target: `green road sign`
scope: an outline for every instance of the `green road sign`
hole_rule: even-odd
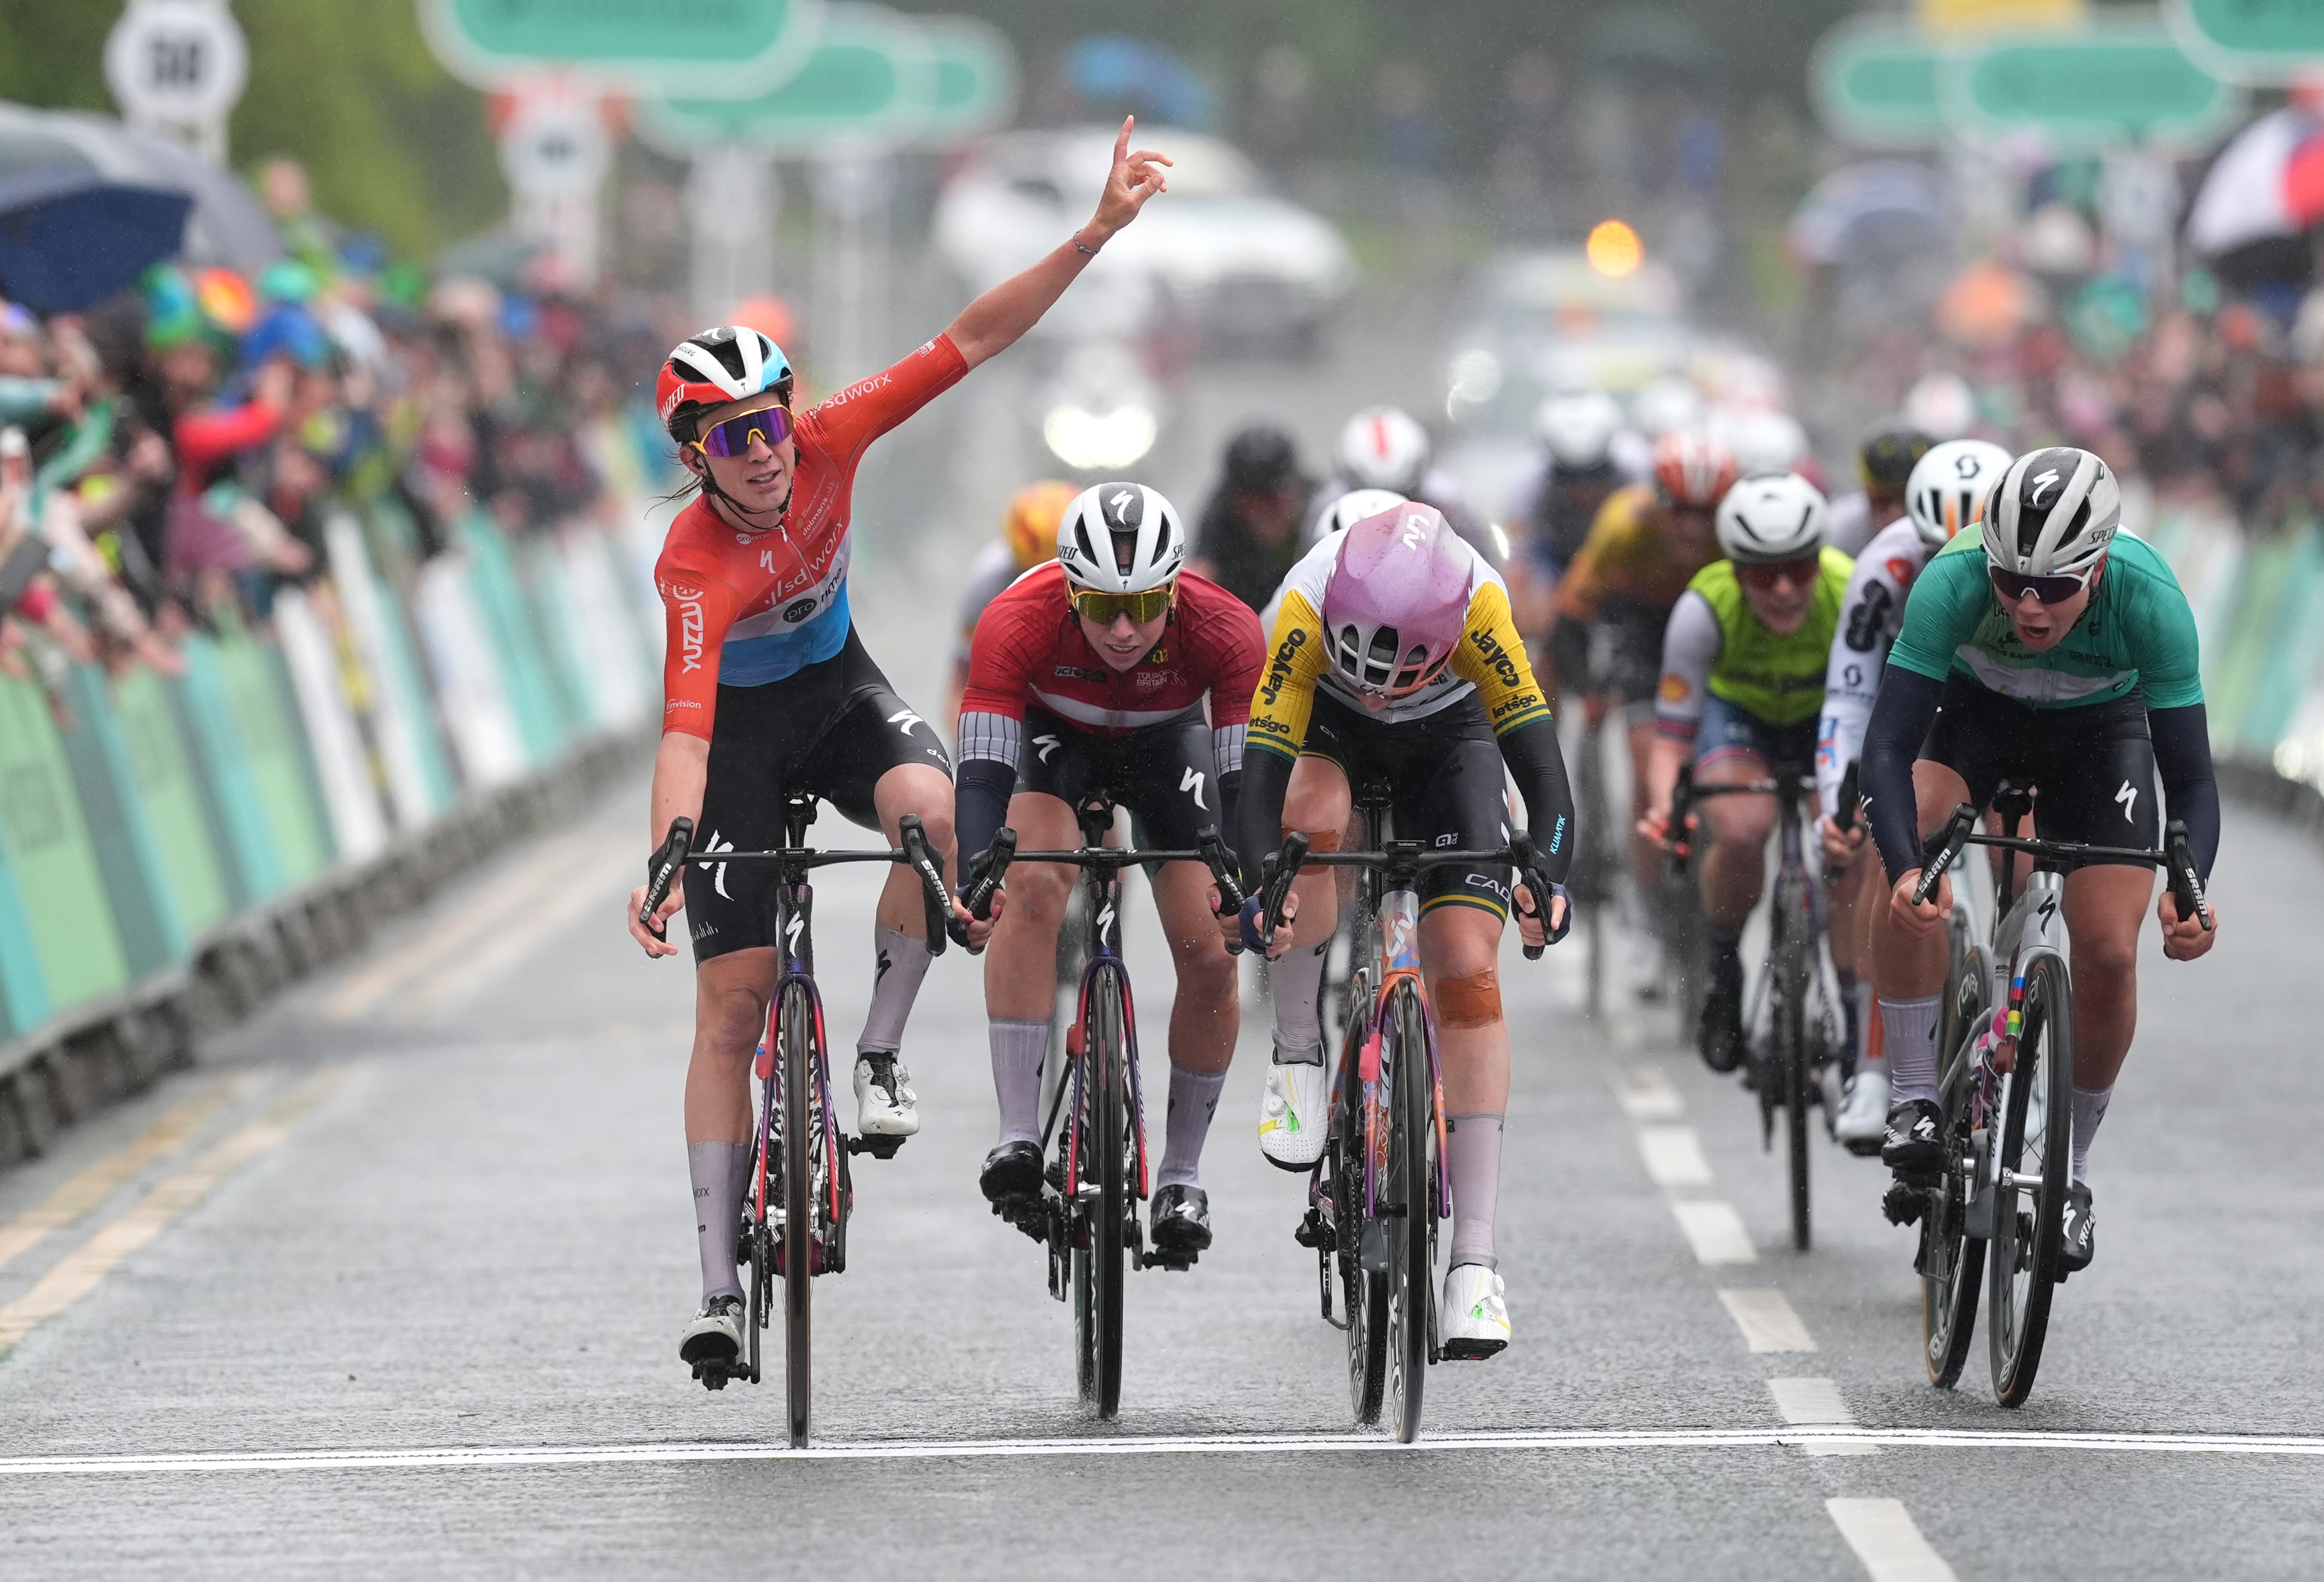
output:
[[[1865,19],[1845,22],[1828,31],[1818,45],[1811,65],[1811,90],[1821,118],[1832,135],[1858,147],[1890,149],[1930,148],[1941,143],[1945,131],[1938,79],[1945,48],[1908,25]]]
[[[2324,68],[2324,7],[2310,0],[2166,0],[2163,15],[2172,35],[2190,57],[2216,74],[2232,81],[2283,83]]]
[[[1014,112],[1019,84],[1015,51],[1001,30],[978,19],[958,16],[927,16],[916,18],[936,56],[936,100],[918,135],[922,143],[942,146],[1005,125]]]
[[[434,51],[453,73],[479,87],[496,87],[522,76],[555,69],[588,78],[619,91],[672,93],[707,97],[762,94],[787,79],[803,65],[815,42],[825,8],[820,0],[419,0],[421,26]]]
[[[669,97],[640,105],[639,129],[649,141],[676,152],[717,143],[739,143],[772,152],[797,153],[840,143],[875,146],[909,141],[918,134],[936,100],[940,71],[936,51],[917,21],[873,5],[835,4],[827,7],[816,46],[798,73],[770,93],[746,99]]]
[[[2242,111],[2242,95],[2191,60],[2165,31],[2152,21],[2060,32],[1988,38],[1949,56],[1940,74],[1941,101],[1948,124],[1967,136],[2035,133],[2054,149],[2085,151],[2135,144],[2191,149],[2205,147],[2233,128]]]

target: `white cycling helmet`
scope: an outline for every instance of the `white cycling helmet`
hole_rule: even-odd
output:
[[[1765,410],[1747,413],[1730,421],[1726,437],[1741,473],[1746,476],[1772,473],[1789,473],[1809,454],[1807,434],[1796,419],[1782,411]]]
[[[1365,519],[1408,503],[1406,497],[1393,491],[1379,489],[1358,489],[1345,492],[1333,501],[1316,520],[1309,539],[1310,543],[1318,542],[1333,532],[1344,529]]]
[[[1794,473],[1749,476],[1736,483],[1722,499],[1716,514],[1716,534],[1723,554],[1738,565],[1777,563],[1800,559],[1818,553],[1827,539],[1829,510],[1824,495],[1809,481]]]
[[[1977,440],[1950,440],[1934,446],[1914,466],[1906,484],[1905,503],[1908,515],[1923,543],[1932,551],[1941,548],[1952,536],[1979,519],[1987,497],[2012,463],[2011,453],[1997,443]]]
[[[1157,491],[1136,483],[1111,482],[1084,490],[1067,507],[1059,528],[1057,556],[1069,583],[1077,587],[1105,593],[1139,593],[1166,586],[1180,574],[1187,548],[1177,512]]]
[[[1619,404],[1603,390],[1592,389],[1560,391],[1545,398],[1536,413],[1536,429],[1554,466],[1563,471],[1591,471],[1607,464],[1613,442],[1624,424]]]
[[[2078,575],[2102,560],[2121,521],[2121,492],[2112,471],[2093,452],[2071,447],[2051,447],[2032,451],[2014,461],[1994,486],[1983,513],[1982,538],[1990,565],[2025,576]]]
[[[1634,426],[1650,439],[1669,432],[1693,428],[1702,419],[1702,400],[1692,383],[1675,375],[1665,375],[1646,382],[1631,399],[1631,418]]]
[[[1431,447],[1426,431],[1416,418],[1399,409],[1383,406],[1365,409],[1351,418],[1341,434],[1337,455],[1344,473],[1358,487],[1384,490],[1408,496],[1417,488],[1430,460]]]

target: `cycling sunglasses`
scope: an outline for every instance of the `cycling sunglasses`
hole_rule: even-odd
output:
[[[696,442],[706,454],[725,458],[745,455],[753,435],[761,439],[770,449],[781,445],[794,431],[792,414],[785,408],[777,406],[735,417],[703,429]]]
[[[1737,566],[1738,578],[1746,584],[1762,591],[1771,590],[1780,582],[1788,582],[1795,586],[1812,585],[1821,574],[1821,558],[1816,555],[1795,559],[1772,563],[1743,564]]]
[[[1117,593],[1076,589],[1068,591],[1071,606],[1076,613],[1102,628],[1111,626],[1118,616],[1126,615],[1136,624],[1142,624],[1165,614],[1169,610],[1174,589],[1167,587],[1132,593]]]
[[[1989,566],[1989,575],[1998,595],[2006,603],[2017,603],[2030,593],[2043,605],[2056,605],[2069,601],[2087,587],[2091,573],[2052,575],[2025,575]]]

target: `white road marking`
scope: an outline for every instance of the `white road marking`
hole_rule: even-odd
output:
[[[1757,1263],[1757,1255],[1738,1214],[1729,1202],[1714,1200],[1673,1200],[1670,1207],[1701,1264],[1714,1265]]]
[[[1854,1428],[1858,1425],[1840,1394],[1833,1380],[1819,1377],[1785,1377],[1767,1381],[1780,1414],[1787,1424],[1797,1427]],[[1830,1441],[1803,1446],[1809,1455],[1864,1455],[1879,1453],[1877,1445],[1851,1441]]]
[[[1656,1185],[1665,1187],[1709,1185],[1713,1178],[1694,1128],[1684,1126],[1656,1125],[1638,1127],[1637,1143],[1647,1173]]]
[[[1832,1498],[1826,1501],[1827,1509],[1839,1530],[1875,1582],[1956,1582],[1954,1571],[1927,1542],[1900,1500],[1882,1498]]]
[[[1720,1298],[1740,1329],[1752,1353],[1806,1353],[1817,1350],[1814,1341],[1782,1292],[1772,1289],[1729,1289],[1719,1291]]]
[[[1358,1452],[1406,1455],[1573,1450],[1790,1449],[1813,1443],[1852,1443],[1904,1449],[2324,1456],[2324,1437],[2057,1432],[2012,1430],[1824,1429],[1803,1428],[1731,1430],[1554,1430],[1441,1436],[1405,1447],[1374,1435],[1130,1437],[1092,1439],[834,1442],[795,1450],[780,1444],[678,1442],[524,1447],[476,1446],[0,1458],[0,1476],[32,1475],[519,1467],[773,1460],[920,1460],[1168,1455],[1313,1454]]]
[[[59,1185],[45,1200],[0,1227],[0,1267],[98,1207],[143,1166],[173,1152],[221,1106],[250,1084],[251,1072],[217,1079],[159,1118],[143,1134],[112,1154],[87,1166]]]
[[[508,970],[588,907],[599,903],[636,867],[636,853],[631,849],[607,847],[595,852],[576,853],[525,915],[496,931],[475,950],[415,986],[415,992],[396,1007],[398,1020],[416,1019]]]
[[[4,1357],[36,1327],[63,1312],[95,1289],[116,1265],[155,1237],[170,1222],[201,1200],[225,1177],[280,1143],[302,1116],[337,1090],[350,1075],[349,1067],[333,1067],[318,1074],[256,1118],[210,1148],[188,1168],[161,1182],[146,1198],[104,1226],[78,1247],[61,1257],[27,1292],[0,1308],[0,1357]]]
[[[1673,1120],[1683,1113],[1682,1100],[1656,1067],[1646,1065],[1622,1067],[1613,1077],[1618,1101],[1628,1116],[1636,1120]]]

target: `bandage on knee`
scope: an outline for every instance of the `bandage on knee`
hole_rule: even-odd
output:
[[[1309,849],[1311,852],[1335,852],[1341,849],[1342,835],[1342,831],[1314,831],[1309,834]],[[1325,865],[1307,864],[1301,869],[1302,878],[1329,871]],[[1284,826],[1281,832],[1286,839],[1295,831],[1289,826]]]
[[[1502,1008],[1496,970],[1489,969],[1466,976],[1443,980],[1438,983],[1433,994],[1440,1024],[1448,1029],[1462,1029],[1490,1026],[1502,1021]]]

